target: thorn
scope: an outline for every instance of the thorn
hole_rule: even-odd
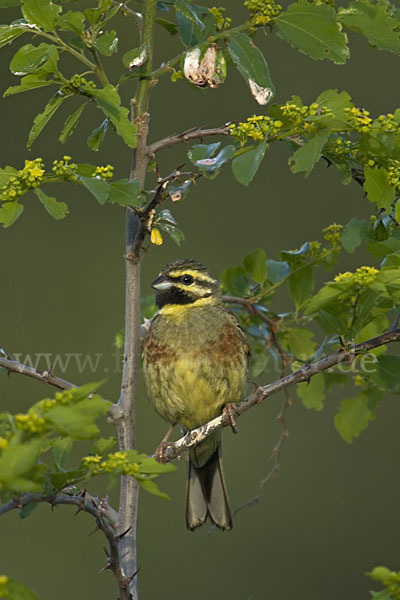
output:
[[[107,548],[103,546],[103,549],[108,559],[110,558],[110,554],[107,549]]]
[[[77,495],[83,498],[87,495],[86,494],[87,490],[85,488],[84,490],[80,490],[82,491]]]
[[[80,508],[79,506],[74,514],[74,516],[76,516],[81,512],[83,511],[83,507],[81,505]]]
[[[100,530],[100,528],[97,524],[96,526],[89,534],[89,536],[93,535],[95,533]]]
[[[130,526],[127,530],[118,535],[117,538],[118,541],[122,539],[125,535],[127,535],[130,530],[131,530],[132,526]]]
[[[128,587],[129,585],[137,575],[141,568],[142,567],[138,567],[134,573],[128,578],[127,577],[127,581]]]
[[[105,572],[107,570],[111,569],[111,565],[110,563],[106,563],[106,564],[99,572],[99,574]]]

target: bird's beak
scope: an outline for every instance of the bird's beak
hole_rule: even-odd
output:
[[[170,281],[166,280],[164,276],[162,275],[156,279],[150,286],[158,291],[161,291],[166,290],[172,287],[173,285]]]

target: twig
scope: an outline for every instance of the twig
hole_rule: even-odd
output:
[[[357,355],[365,353],[372,349],[386,344],[400,341],[400,329],[396,329],[346,349],[342,349],[314,363],[305,365],[296,371],[269,384],[257,388],[245,399],[236,406],[238,417],[252,407],[261,403],[264,399],[301,382],[308,381],[311,377],[336,365],[345,362],[352,362]],[[178,440],[169,444],[166,449],[164,456],[167,461],[175,459],[185,450],[195,446],[214,432],[228,425],[228,420],[221,415],[204,425],[189,432]]]
[[[64,390],[74,388],[78,386],[54,375],[51,371],[42,371],[23,364],[15,360],[11,360],[7,358],[0,357],[0,367],[2,367],[8,371],[8,373],[17,373],[25,375],[41,381],[46,384],[51,385],[59,389],[63,389]]]
[[[220,127],[212,128],[201,128],[191,129],[177,134],[173,134],[150,145],[147,149],[147,154],[149,159],[153,159],[155,155],[158,151],[168,147],[194,139],[217,135],[230,135],[230,122]]]

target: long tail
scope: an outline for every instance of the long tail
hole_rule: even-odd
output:
[[[217,448],[208,460],[203,466],[199,467],[194,464],[193,456],[189,458],[186,507],[186,522],[188,529],[192,530],[201,525],[206,521],[207,517],[220,529],[232,529],[232,518],[227,495],[222,467],[221,450],[221,444],[219,443]]]

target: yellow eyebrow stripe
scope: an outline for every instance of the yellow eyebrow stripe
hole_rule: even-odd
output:
[[[188,269],[184,269],[180,270],[175,270],[168,272],[168,276],[173,278],[177,277],[181,277],[185,275],[190,275],[194,278],[200,281],[203,281],[211,283],[216,283],[216,280],[215,280],[206,274],[202,272],[196,270]]]

